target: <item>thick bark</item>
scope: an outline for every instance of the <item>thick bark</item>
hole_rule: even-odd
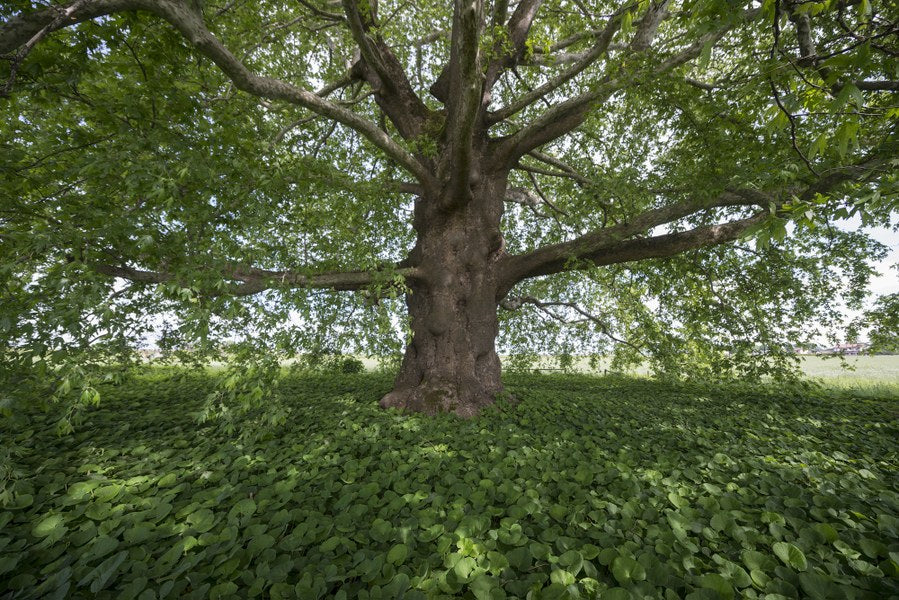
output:
[[[471,200],[461,205],[450,196],[452,188],[448,186],[441,197],[422,197],[416,204],[415,225],[419,238],[411,259],[423,277],[410,283],[411,292],[406,299],[413,333],[393,390],[381,400],[381,407],[395,407],[406,411],[433,414],[447,412],[463,417],[475,416],[484,407],[492,404],[503,388],[500,378],[500,361],[496,351],[499,265],[503,250],[499,226],[506,180],[504,175],[471,186]]]

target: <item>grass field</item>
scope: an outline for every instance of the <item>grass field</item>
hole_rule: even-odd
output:
[[[800,369],[805,377],[839,387],[882,386],[892,387],[899,393],[899,355],[885,355],[871,356],[864,355],[843,357],[805,356],[800,357]],[[607,365],[601,361],[596,368],[591,368],[587,359],[575,359],[575,371],[587,374],[602,374]],[[538,362],[536,366],[552,371],[556,364],[555,359],[547,357]],[[645,368],[638,368],[634,375],[648,375],[649,371]],[[372,361],[368,366],[375,365]]]
[[[856,381],[860,383],[885,383],[899,385],[899,355],[883,355],[879,356],[850,356],[844,358],[845,369],[839,358],[828,358],[813,356],[802,357],[802,369],[805,375],[812,378],[821,378],[827,381]]]
[[[510,377],[507,385],[521,402],[470,421],[401,415],[376,409],[376,399],[390,387],[390,377],[376,374],[296,378],[280,388],[292,411],[285,427],[229,432],[217,423],[198,425],[193,416],[213,383],[208,378],[155,375],[103,390],[103,401],[70,436],[55,436],[52,415],[36,412],[0,423],[0,441],[17,447],[21,480],[14,504],[0,508],[0,596],[7,598],[478,598],[724,599],[739,598],[886,598],[899,596],[899,495],[896,400],[745,386],[671,385],[643,379],[551,375]]]

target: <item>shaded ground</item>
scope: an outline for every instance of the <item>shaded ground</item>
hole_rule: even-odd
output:
[[[0,508],[0,592],[4,597],[191,598],[269,597],[278,598],[526,598],[727,598],[738,597],[884,598],[899,595],[899,501],[897,401],[735,386],[670,385],[646,380],[571,376],[516,376],[507,383],[521,403],[466,422],[447,417],[407,417],[377,409],[377,399],[391,387],[389,377],[368,374],[292,379],[281,390],[292,411],[286,426],[243,437],[214,424],[198,426],[194,418],[212,383],[195,376],[142,378],[103,392],[103,402],[71,436],[55,437],[52,415],[34,414],[25,421],[0,423],[0,439],[23,447],[16,463],[24,472],[15,505]]]

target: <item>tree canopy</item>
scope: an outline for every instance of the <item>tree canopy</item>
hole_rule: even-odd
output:
[[[881,1],[599,0],[403,2],[301,0],[297,2],[134,0],[77,0],[71,3],[5,2],[0,10],[0,195],[0,335],[12,377],[57,378],[60,394],[73,389],[90,401],[92,369],[133,356],[133,347],[151,333],[182,360],[227,359],[243,377],[229,378],[222,395],[258,398],[265,392],[249,375],[276,371],[279,359],[329,347],[380,355],[397,354],[412,336],[398,390],[424,385],[461,397],[469,393],[461,379],[497,380],[475,394],[492,395],[500,389],[493,339],[512,357],[593,352],[613,355],[616,366],[647,360],[661,372],[768,374],[788,369],[788,349],[840,322],[842,305],[859,305],[881,247],[862,232],[835,227],[840,218],[887,227],[895,214],[899,72],[896,7]],[[447,373],[434,366],[468,345],[478,349]],[[427,392],[417,392],[393,404],[419,410]]]

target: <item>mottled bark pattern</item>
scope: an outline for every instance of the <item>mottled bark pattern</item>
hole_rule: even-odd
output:
[[[415,225],[418,235],[418,242],[411,256],[413,262],[425,276],[411,284],[411,292],[406,298],[413,336],[405,354],[394,390],[381,399],[381,406],[431,414],[447,412],[464,417],[474,416],[484,407],[493,403],[501,392],[500,362],[495,345],[498,329],[497,307],[499,284],[499,263],[504,253],[500,225],[506,181],[505,173],[500,173],[470,184],[471,200],[459,203],[452,195],[449,184],[437,197],[423,196],[416,204]]]

